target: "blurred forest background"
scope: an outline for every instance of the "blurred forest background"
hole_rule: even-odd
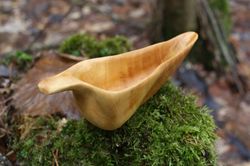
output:
[[[59,97],[57,103],[51,98],[39,96],[35,86],[38,80],[50,74],[61,71],[79,60],[86,58],[87,54],[82,52],[68,52],[60,53],[59,48],[63,40],[74,34],[81,33],[89,34],[101,40],[118,35],[127,37],[130,44],[123,41],[124,47],[134,49],[141,48],[157,42],[163,41],[187,31],[195,31],[199,33],[199,40],[187,59],[176,73],[172,80],[177,86],[181,86],[189,93],[195,94],[198,98],[197,105],[205,105],[212,110],[212,114],[218,127],[216,131],[218,138],[216,144],[219,165],[250,165],[250,79],[250,0],[244,0],[141,0],[20,0],[0,0],[0,129],[0,154],[8,154],[4,141],[9,130],[5,118],[14,107],[21,111],[16,114],[41,115],[61,112],[71,118],[78,118],[77,110],[67,101],[69,97]],[[61,61],[55,55],[68,57],[67,62]],[[54,108],[49,112],[45,111],[53,102]],[[72,112],[65,111],[71,108]],[[75,55],[70,57],[67,53]]]

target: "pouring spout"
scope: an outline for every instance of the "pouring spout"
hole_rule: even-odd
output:
[[[38,87],[41,92],[45,94],[52,94],[64,91],[71,90],[72,90],[82,82],[76,78],[72,77],[73,76],[56,75],[56,76],[49,77],[39,82]]]

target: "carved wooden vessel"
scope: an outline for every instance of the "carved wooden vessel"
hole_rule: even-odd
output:
[[[138,107],[156,93],[160,88],[174,72],[186,56],[199,36],[193,32],[187,32],[167,41],[133,51],[113,56],[99,58],[82,61],[76,64],[64,71],[54,76],[42,80],[38,85],[40,91],[46,94],[50,94],[68,90],[72,90],[75,98],[80,108],[82,116],[97,127],[108,130],[113,130],[122,126],[135,112]]]

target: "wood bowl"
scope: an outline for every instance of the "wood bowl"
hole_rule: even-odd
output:
[[[97,127],[107,130],[113,130],[120,127],[134,114],[138,107],[146,101],[160,89],[160,88],[175,71],[182,62],[194,44],[198,37],[198,35],[194,32],[186,32],[170,40],[133,51],[117,55],[87,60],[80,62],[76,64],[64,71],[54,76],[42,80],[38,85],[40,91],[46,94],[51,94],[68,90],[72,90],[76,101],[81,111],[81,115]]]

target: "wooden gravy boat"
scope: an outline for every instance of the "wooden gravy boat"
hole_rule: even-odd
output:
[[[194,44],[198,37],[198,35],[194,32],[187,32],[170,40],[133,51],[118,55],[86,60],[76,64],[64,71],[54,76],[42,80],[38,85],[40,91],[46,94],[50,94],[70,90],[72,90],[75,98],[81,110],[81,115],[97,127],[107,130],[113,130],[122,126],[135,112],[138,107],[156,93],[160,88],[175,71],[182,62]]]

